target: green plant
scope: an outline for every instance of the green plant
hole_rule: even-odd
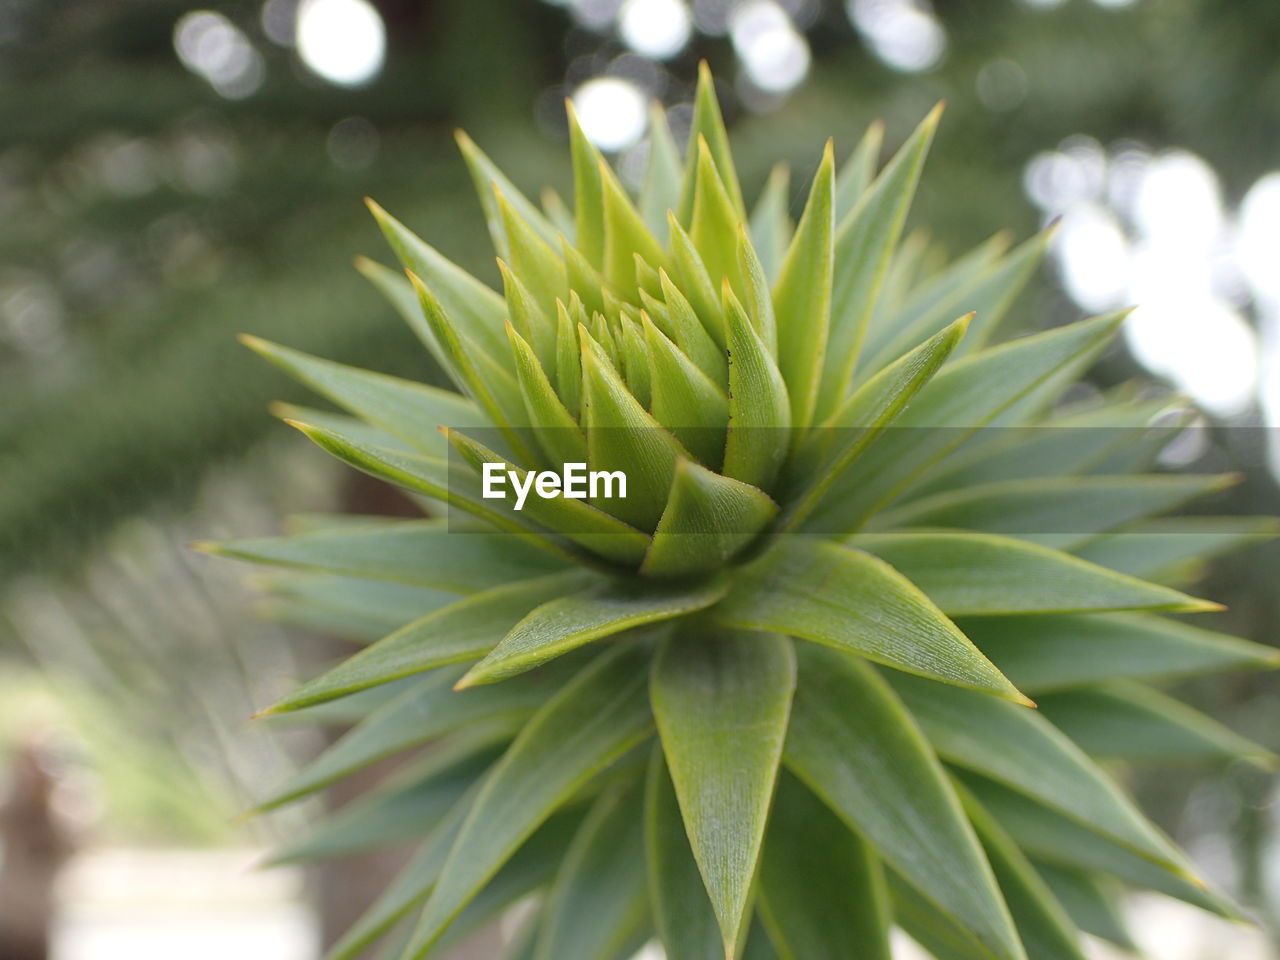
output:
[[[878,176],[879,130],[870,130],[837,178],[828,145],[795,228],[788,223],[786,174],[774,175],[748,217],[708,74],[702,73],[688,158],[682,162],[658,112],[640,199],[635,202],[572,122],[575,207],[531,204],[468,139],[461,139],[499,254],[505,297],[466,274],[375,206],[373,211],[412,281],[366,261],[360,267],[395,302],[462,394],[360,371],[250,338],[251,346],[356,416],[289,407],[287,419],[336,457],[452,512],[448,519],[306,518],[295,536],[212,545],[213,551],[300,571],[273,580],[275,614],[377,641],[264,711],[357,721],[353,729],[263,805],[279,807],[391,753],[434,744],[396,777],[280,855],[293,860],[421,839],[422,850],[331,956],[348,958],[416,910],[403,955],[420,958],[531,890],[547,891],[516,957],[621,960],[655,935],[671,957],[886,958],[895,923],[941,958],[1080,958],[1079,929],[1127,944],[1111,884],[1156,890],[1227,916],[1238,916],[1086,753],[1139,760],[1162,754],[1271,757],[1149,685],[1166,677],[1276,663],[1274,651],[1163,616],[1216,608],[1175,589],[1189,561],[1268,532],[1267,523],[1146,519],[1222,486],[1225,478],[1138,473],[1168,436],[1152,419],[1172,404],[1121,392],[1100,402],[1062,406],[1057,401],[1109,342],[1124,317],[1114,314],[988,346],[1044,248],[1044,235],[1006,253],[1001,237],[944,266],[918,241],[897,242],[938,116],[931,114]],[[525,472],[573,462],[628,474],[627,497],[593,502],[531,496],[522,508],[481,495],[482,463]]]

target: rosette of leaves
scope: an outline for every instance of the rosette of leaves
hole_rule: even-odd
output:
[[[529,201],[471,141],[460,137],[500,259],[501,293],[472,277],[375,205],[373,211],[409,277],[366,261],[360,267],[395,303],[459,392],[361,371],[250,338],[250,345],[347,411],[285,410],[287,419],[338,459],[422,498],[431,519],[308,517],[294,536],[217,544],[210,550],[288,569],[271,580],[276,615],[374,642],[264,711],[355,726],[262,806],[276,808],[396,752],[418,751],[400,772],[281,853],[281,860],[329,857],[387,844],[421,845],[401,875],[330,954],[351,958],[382,935],[406,958],[424,958],[530,892],[541,894],[513,956],[538,960],[622,960],[656,939],[670,958],[886,959],[895,924],[941,960],[1079,959],[1081,930],[1129,946],[1116,891],[1150,889],[1226,916],[1238,916],[1098,762],[1271,756],[1158,689],[1169,677],[1275,664],[1275,651],[1170,616],[1216,608],[1179,590],[1199,559],[1270,532],[1269,521],[1150,519],[1231,479],[1143,472],[1170,432],[1155,417],[1172,404],[1127,391],[1077,405],[1059,400],[1112,339],[1124,317],[1115,313],[1002,342],[999,324],[1043,252],[1045,235],[1010,249],[1000,236],[948,264],[902,229],[938,116],[931,114],[880,171],[880,129],[872,128],[838,172],[828,143],[794,225],[784,170],[746,207],[711,82],[704,69],[683,158],[656,110],[644,184],[634,198],[571,119],[574,203]],[[525,473],[574,462],[628,474],[628,496],[594,501],[531,496],[523,509],[481,495],[481,463]]]

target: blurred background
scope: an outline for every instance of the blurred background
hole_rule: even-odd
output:
[[[266,414],[268,401],[304,395],[234,342],[242,329],[322,355],[420,379],[439,376],[402,323],[349,265],[353,254],[382,255],[382,243],[359,198],[369,194],[475,274],[496,281],[483,222],[451,133],[461,125],[529,192],[548,184],[569,195],[563,98],[572,96],[588,135],[631,177],[643,168],[648,102],[661,101],[677,134],[687,126],[697,59],[713,64],[749,194],[779,158],[795,163],[797,199],[828,135],[846,152],[873,119],[884,118],[890,148],[941,98],[949,105],[912,218],[954,254],[1009,226],[1021,237],[1060,217],[1049,265],[1015,313],[1028,329],[1135,302],[1142,305],[1096,375],[1101,388],[1144,373],[1194,397],[1206,420],[1171,456],[1202,469],[1246,467],[1227,512],[1280,514],[1280,45],[1280,2],[1266,0],[340,0],[0,0],[0,706],[0,956],[5,960],[147,960],[152,957],[312,960],[396,865],[337,843],[333,868],[255,870],[273,844],[294,837],[314,809],[248,823],[236,816],[323,742],[316,731],[249,724],[247,717],[338,643],[258,618],[253,589],[240,567],[190,554],[187,540],[277,532],[286,512],[342,508],[395,514],[405,505],[341,471]],[[1140,943],[1158,960],[1280,957],[1280,786],[1274,776],[1246,766],[1132,770],[1134,789],[1216,880],[1251,906],[1271,932],[1229,927],[1154,900],[1132,903]],[[1221,628],[1274,645],[1280,617],[1280,548],[1270,543],[1215,564],[1203,593],[1231,605]],[[1277,747],[1280,688],[1272,675],[1200,680],[1185,694],[1244,733]],[[471,945],[468,957],[492,957],[492,940]]]

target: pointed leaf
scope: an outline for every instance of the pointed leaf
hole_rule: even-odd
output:
[[[790,465],[786,482],[788,508],[783,530],[793,529],[802,524],[836,482],[880,433],[887,428],[912,399],[932,378],[966,333],[968,318],[962,317],[939,334],[873,377],[844,402],[820,430],[810,433],[806,444],[799,449]]]
[[[1160,692],[1136,682],[1117,680],[1091,687],[1059,692],[1047,696],[1045,716],[1091,756],[1148,762],[1244,760],[1264,769],[1274,769],[1278,766],[1276,754],[1238,734],[1212,718]]]
[[[532,348],[515,330],[509,327],[508,333],[516,363],[516,370],[529,418],[542,449],[552,463],[585,462],[587,453],[585,439],[577,422],[560,400]]]
[[[1121,906],[1123,892],[1119,884],[1099,876],[1037,862],[1035,868],[1072,920],[1082,931],[1106,940],[1134,954],[1138,953],[1139,948],[1126,928]]]
[[[680,203],[679,218],[681,223],[690,223],[694,206],[697,157],[696,145],[700,138],[706,141],[717,171],[735,208],[741,213],[745,212],[741,190],[730,151],[728,137],[716,94],[714,80],[707,64],[704,60],[700,65],[695,95],[693,120],[690,142],[696,146],[688,152]]]
[[[987,534],[952,532],[909,532],[858,535],[850,543],[883,559],[917,585],[939,607],[952,616],[1130,610],[1140,609],[1200,612],[1221,609],[1219,605],[1085,563],[1070,554],[1015,539]]]
[[[486,424],[486,420],[473,403],[453,392],[332,362],[244,334],[240,339],[256,352],[339,405],[418,450],[438,456],[446,449],[435,427],[441,425],[474,426]]]
[[[734,275],[736,255],[735,242],[740,216],[719,177],[706,140],[699,137],[695,144],[697,156],[695,198],[690,229],[690,235],[707,269],[713,285],[718,284],[723,277]]]
[[[654,530],[661,516],[678,458],[687,455],[676,439],[648,414],[628,390],[604,352],[584,331],[580,331],[583,345],[583,422],[586,430],[590,468],[594,471],[621,471],[626,479],[626,496],[600,500],[600,507],[640,530]]]
[[[1172,572],[1188,564],[1208,560],[1240,547],[1268,541],[1280,534],[1280,521],[1273,517],[1179,517],[1154,520],[1094,540],[1073,551],[1081,558],[1132,576],[1162,580]]]
[[[312,533],[299,536],[229,541],[199,545],[209,552],[256,562],[306,570],[323,571],[468,593],[562,568],[563,563],[509,534],[450,533],[448,526],[436,520],[422,521],[399,521],[383,526]]]
[[[666,316],[675,342],[688,357],[716,384],[722,386],[728,382],[728,367],[724,350],[712,337],[688,301],[664,271],[660,271],[660,281],[666,310],[658,309],[659,304],[642,296],[651,317]]]
[[[880,856],[924,895],[936,909],[967,931],[995,958],[1025,958],[1011,920],[977,840],[940,765],[905,709],[872,667],[856,657],[813,645],[798,645],[799,678],[785,753],[786,765],[843,820],[875,847]]]
[[[1124,677],[1157,679],[1241,669],[1280,668],[1280,650],[1172,620],[1143,614],[1121,613],[1116,614],[1056,615],[1017,617],[967,618],[960,623],[963,630],[1021,689],[1034,694]]]
[[[630,946],[633,953],[648,913],[643,830],[643,790],[640,784],[629,784],[602,794],[587,814],[564,857],[544,907],[533,960],[614,960]]]
[[[619,580],[605,583],[585,591],[553,599],[533,610],[510,630],[497,646],[459,682],[459,687],[495,682],[520,673],[589,642],[633,628],[684,616],[707,607],[719,600],[727,589],[727,581],[713,580],[689,585],[653,583],[635,580]]]
[[[714,469],[721,466],[725,440],[725,428],[729,415],[728,401],[723,390],[658,329],[645,312],[641,314],[650,367],[651,409],[654,417],[706,466]]]
[[[603,158],[582,129],[571,99],[565,101],[569,128],[574,187],[574,245],[597,270],[604,266],[605,228],[604,204],[600,170]]]
[[[856,476],[845,475],[812,518],[809,526],[829,530],[854,530],[918,476],[937,463],[972,434],[1044,382],[1069,375],[1074,378],[1112,339],[1124,315],[1113,313],[996,346],[951,365],[922,389],[891,431],[881,436],[864,454]]]
[[[1200,883],[1156,864],[1014,791],[972,774],[958,775],[986,810],[1010,835],[1025,853],[1036,860],[1076,869],[1113,875],[1131,886],[1157,891],[1230,918],[1241,918],[1240,910],[1222,896],[1208,890]]]
[[[757,563],[739,569],[733,591],[712,613],[716,621],[745,629],[769,630],[820,643],[914,674],[990,692],[1019,703],[1026,700],[919,589],[886,564],[866,554],[825,541],[792,536],[783,539]]]
[[[790,426],[794,416],[787,385],[766,346],[725,283],[725,309],[728,327],[729,381],[729,419],[723,471],[727,476],[766,490],[770,489],[784,463],[791,440]]]
[[[501,226],[501,216],[496,199],[496,191],[500,191],[520,217],[532,227],[546,244],[556,243],[557,230],[543,215],[536,205],[529,201],[486,154],[462,131],[456,131],[455,136],[471,175],[488,223],[490,233],[501,254],[506,254],[505,235]]]
[[[406,959],[423,958],[457,916],[528,837],[587,780],[645,738],[652,729],[652,718],[645,696],[644,665],[648,652],[643,646],[621,645],[593,662],[535,715],[491,772],[470,811],[415,930]]]
[[[667,265],[667,255],[646,225],[611,169],[602,161],[597,165],[602,184],[604,216],[604,275],[617,290],[633,300],[637,293],[634,262],[636,253],[654,267]]]
[[[645,832],[650,899],[655,923],[667,960],[724,960],[724,949],[721,934],[706,889],[690,847],[673,785],[667,771],[661,748],[657,746],[653,751],[646,781]]]
[[[717,285],[713,283],[711,276],[695,246],[692,239],[671,214],[669,220],[672,254],[672,270],[682,294],[688,301],[703,327],[719,348],[723,349],[725,343],[725,324]],[[683,342],[678,340],[683,348],[688,349]]]
[[[774,293],[774,306],[777,324],[779,365],[791,400],[792,423],[804,428],[811,423],[817,406],[828,342],[828,331],[832,302],[834,222],[834,161],[832,144],[828,140],[805,207],[782,266]]]
[[[790,639],[775,634],[711,631],[691,626],[663,642],[653,668],[651,698],[660,738],[692,849],[715,911],[727,955],[731,953],[746,914],[785,736],[795,680],[795,658]]]
[[[645,176],[639,199],[639,208],[644,221],[655,236],[662,240],[667,229],[667,212],[678,207],[681,185],[681,161],[666,118],[666,114],[660,103],[655,101],[650,108],[650,124],[649,153]]]
[[[879,121],[874,121],[867,128],[857,146],[841,167],[836,178],[837,190],[835,201],[835,215],[837,223],[841,223],[852,213],[874,176],[883,145],[884,125]]]
[[[760,913],[782,960],[846,960],[850,946],[856,943],[860,960],[892,960],[888,934],[892,924],[882,867],[869,846],[793,776],[784,772],[780,777],[761,862],[759,899]]]
[[[549,698],[561,677],[534,674],[501,686],[459,693],[452,686],[462,673],[461,669],[441,669],[416,682],[411,688],[369,714],[256,808],[262,810],[274,808],[313,792],[372,763],[472,724],[493,728],[509,726],[513,734],[519,722]]]
[[[1150,515],[1166,512],[1187,501],[1221,490],[1239,481],[1236,475],[1203,475],[1182,474],[1112,477],[1039,478],[996,482],[932,495],[877,516],[874,525],[883,529],[905,527],[956,528],[1002,534],[1067,549],[1103,532]]]
[[[432,668],[471,660],[481,657],[533,608],[583,583],[586,575],[576,571],[508,584],[482,591],[427,615],[365,649],[323,675],[307,683],[263,712],[272,713],[295,710]]]
[[[683,458],[678,462],[667,506],[657,528],[641,569],[642,574],[659,578],[695,576],[721,567],[752,541],[777,513],[777,505],[759,489],[714,473]]]
[[[789,214],[790,171],[786,164],[780,163],[774,167],[750,217],[750,234],[753,247],[758,254],[766,275],[771,282],[776,280],[786,253],[791,241],[792,227]]]
[[[632,566],[639,563],[650,543],[649,537],[582,500],[558,495],[543,497],[535,490],[524,503],[523,510],[532,520],[558,532],[566,539],[612,562]],[[505,492],[508,483],[513,487],[518,484],[527,489],[533,482],[528,471],[516,467],[483,445],[455,431],[448,431],[449,438],[464,460],[480,473],[487,464],[500,464],[502,472],[512,479],[503,485],[502,500],[513,499],[516,495]]]
[[[921,170],[939,120],[941,105],[932,111],[893,158],[848,217],[838,225],[834,242],[835,280],[830,295],[830,328],[825,359],[821,369],[821,393],[817,406],[821,418],[837,407],[848,391],[869,319],[912,201]],[[963,310],[952,311],[952,317],[967,311]]]
[[[1085,826],[1172,870],[1188,870],[1184,856],[1159,834],[1112,781],[1038,711],[1026,710],[990,697],[897,674],[889,680],[940,757],[951,764],[970,769],[1033,798]]]

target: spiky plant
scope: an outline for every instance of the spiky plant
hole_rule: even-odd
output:
[[[357,370],[250,338],[250,346],[355,415],[289,408],[287,419],[334,456],[447,510],[436,519],[310,518],[296,536],[213,545],[220,553],[304,571],[275,579],[277,614],[377,641],[264,711],[356,722],[353,729],[263,805],[268,809],[304,796],[381,757],[432,744],[397,776],[280,855],[293,860],[417,840],[421,851],[330,956],[347,959],[404,919],[403,957],[420,959],[533,889],[544,894],[515,956],[540,960],[621,960],[655,937],[672,960],[736,957],[836,960],[888,958],[890,926],[899,925],[941,960],[1081,957],[1080,930],[1129,944],[1115,904],[1119,886],[1155,890],[1230,917],[1237,909],[1202,884],[1184,855],[1141,814],[1095,758],[1269,756],[1150,685],[1171,676],[1276,663],[1273,651],[1165,616],[1216,608],[1172,587],[1191,559],[1264,533],[1264,524],[1144,519],[1223,485],[1223,477],[1139,474],[1166,435],[1147,426],[1169,404],[1128,393],[1065,408],[1057,401],[1108,344],[1123,318],[1111,314],[990,346],[999,323],[1044,249],[1044,235],[1006,253],[1000,237],[945,266],[918,240],[898,241],[938,114],[931,114],[876,177],[880,131],[871,129],[837,177],[829,143],[793,230],[785,170],[775,174],[748,215],[711,82],[703,69],[688,154],[682,161],[657,110],[644,186],[634,201],[571,117],[574,211],[551,195],[537,208],[466,137],[460,137],[500,259],[502,296],[466,273],[374,205],[373,212],[410,278],[366,261],[360,267],[398,306],[460,393]],[[530,495],[524,507],[482,496],[483,463],[524,474],[573,462],[627,474],[627,496],[591,501]]]

